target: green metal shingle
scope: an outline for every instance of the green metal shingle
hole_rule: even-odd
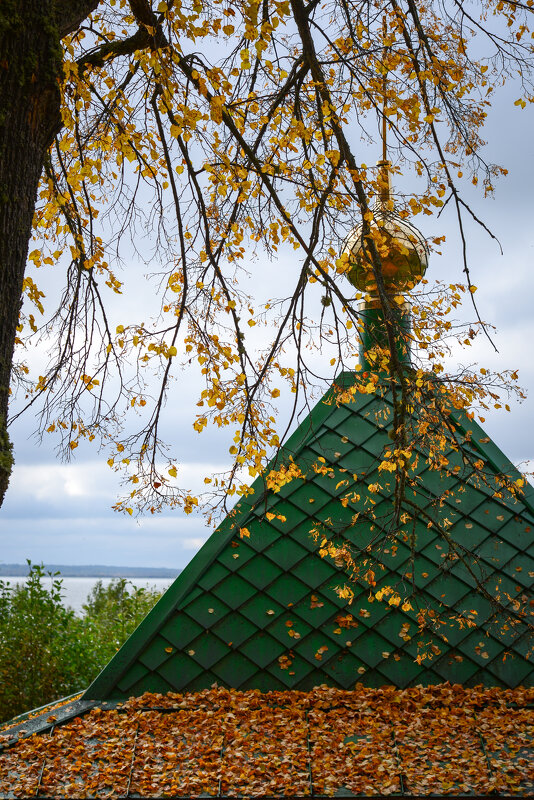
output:
[[[337,406],[335,389],[330,390],[297,430],[276,460],[277,468],[292,457],[306,474],[283,486],[279,493],[266,491],[262,477],[255,482],[253,495],[240,501],[84,695],[86,699],[120,699],[146,691],[197,690],[216,683],[238,689],[308,689],[320,683],[347,689],[359,681],[370,686],[392,683],[400,687],[444,681],[509,686],[534,683],[534,669],[528,655],[533,645],[526,624],[502,626],[487,599],[474,590],[478,579],[492,596],[499,590],[509,595],[508,604],[531,590],[534,565],[532,523],[534,519],[533,490],[528,486],[521,498],[497,497],[453,449],[456,440],[470,439],[469,449],[489,473],[520,476],[478,425],[459,412],[451,411],[450,465],[460,467],[456,476],[431,468],[421,457],[412,496],[421,509],[407,533],[381,534],[391,517],[394,479],[377,471],[389,439],[392,413],[387,396],[355,394],[352,402]],[[317,552],[323,536],[340,546],[347,541],[357,559],[373,558],[377,589],[395,584],[414,607],[407,610],[370,599],[370,586],[362,577],[352,584],[343,569]],[[451,623],[418,633],[418,609],[423,606],[439,614],[444,604],[457,613],[476,614],[478,629]],[[455,542],[466,548],[464,560],[451,560],[447,545],[429,519],[450,523],[448,530]],[[347,583],[355,594],[351,605],[335,590]],[[346,372],[335,383],[349,387],[359,378]],[[310,464],[325,465],[329,474],[316,474]],[[381,489],[372,496],[367,487],[379,479]],[[247,528],[251,538],[239,538],[239,528]],[[318,541],[311,537],[310,530],[318,530]]]

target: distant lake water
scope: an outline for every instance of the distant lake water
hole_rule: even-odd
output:
[[[104,587],[108,585],[115,579],[106,577],[101,578],[91,577],[62,577],[62,584],[63,606],[70,607],[77,613],[81,613],[83,606],[96,583],[101,580]],[[164,592],[173,582],[174,578],[128,578],[127,581],[135,586],[157,591]],[[8,582],[12,585],[22,583],[26,580],[22,577],[8,577],[0,577],[1,582]],[[45,578],[45,584],[49,579]]]

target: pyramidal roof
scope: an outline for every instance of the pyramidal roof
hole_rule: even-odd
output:
[[[118,700],[148,692],[195,691],[216,684],[242,690],[308,689],[321,684],[347,689],[359,681],[368,686],[453,683],[513,686],[534,684],[534,666],[528,655],[532,648],[532,620],[513,613],[523,606],[534,575],[534,491],[527,485],[519,495],[503,490],[499,475],[519,480],[519,473],[478,425],[462,412],[450,409],[445,451],[447,467],[436,469],[422,453],[412,481],[414,506],[405,530],[384,537],[385,522],[392,509],[393,481],[378,470],[388,444],[393,414],[391,400],[385,389],[371,394],[350,391],[360,380],[356,373],[343,373],[288,441],[278,457],[276,468],[293,465],[300,476],[269,490],[262,477],[253,484],[254,493],[238,503],[90,687],[83,698]],[[360,570],[349,579],[345,563],[335,558],[336,549],[348,546]],[[455,544],[450,548],[438,529],[442,528]],[[336,545],[329,555],[323,554],[328,541]],[[491,597],[498,598],[502,608],[496,612]]]

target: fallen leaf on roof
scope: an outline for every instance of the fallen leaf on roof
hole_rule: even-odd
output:
[[[532,767],[534,724],[532,708],[534,689],[467,688],[449,684],[400,690],[390,686],[374,689],[357,684],[352,692],[322,686],[309,691],[238,692],[217,687],[195,693],[144,694],[113,708],[94,708],[42,735],[32,735],[0,752],[0,797],[115,798],[128,794],[139,797],[262,796],[281,797],[315,795],[432,795],[531,795],[534,790]],[[290,658],[280,656],[280,666],[291,664]]]

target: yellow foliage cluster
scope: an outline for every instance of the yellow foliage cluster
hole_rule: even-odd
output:
[[[350,268],[340,243],[355,221],[362,221],[378,275],[389,248],[380,226],[372,228],[374,202],[384,189],[383,171],[365,164],[354,131],[360,128],[372,139],[380,122],[387,124],[392,149],[408,148],[418,182],[415,193],[397,199],[399,217],[438,213],[446,203],[457,204],[458,214],[469,213],[460,202],[462,171],[476,184],[480,177],[487,192],[502,170],[480,160],[481,132],[502,62],[527,64],[530,8],[488,0],[479,23],[491,32],[491,11],[506,16],[508,44],[492,58],[474,57],[472,34],[442,3],[408,4],[369,2],[368,14],[360,15],[342,3],[304,5],[303,0],[161,2],[152,4],[107,0],[76,30],[63,39],[62,127],[47,157],[39,191],[29,258],[32,272],[67,264],[68,287],[50,329],[59,347],[48,373],[35,379],[27,398],[44,395],[46,429],[62,436],[63,445],[73,451],[81,437],[96,438],[112,449],[108,464],[125,470],[132,489],[116,508],[160,510],[166,502],[192,511],[200,501],[168,480],[175,475],[163,449],[162,408],[182,369],[196,369],[202,382],[193,429],[201,434],[211,424],[230,433],[233,465],[225,476],[207,479],[210,495],[245,495],[280,444],[281,434],[273,404],[284,392],[274,381],[281,378],[298,404],[314,373],[306,362],[306,351],[325,350],[332,367],[354,369],[359,326],[358,300],[340,278]],[[374,367],[340,403],[356,392],[374,395],[384,374],[400,386],[401,417],[417,404],[426,405],[454,336],[468,346],[483,326],[480,321],[459,335],[452,318],[463,296],[475,296],[467,263],[465,283],[423,288],[414,305],[411,343],[419,368],[414,379],[399,374],[392,348],[376,347]],[[152,291],[162,301],[157,322],[127,321],[113,327],[110,301],[140,279],[124,241],[131,237],[137,249],[144,232],[156,230],[149,258],[159,277]],[[244,293],[239,273],[253,244],[269,255],[295,250],[295,292],[286,299],[263,302]],[[501,391],[515,374],[496,376],[482,370],[447,385],[458,408],[502,406]],[[398,424],[396,438],[380,465],[381,474],[410,473],[416,458]],[[21,317],[17,340],[23,348],[41,328],[33,314]],[[294,466],[273,470],[265,480],[275,492],[297,473]],[[23,290],[40,314],[45,314],[43,293],[28,275]],[[122,412],[140,415],[139,432],[121,438]],[[439,439],[429,445],[429,463],[437,470],[447,466]],[[389,169],[399,185],[405,164],[401,152]],[[320,290],[323,311],[308,315],[307,302]],[[269,324],[270,342],[256,346],[263,323]],[[526,89],[519,106],[531,100]]]

